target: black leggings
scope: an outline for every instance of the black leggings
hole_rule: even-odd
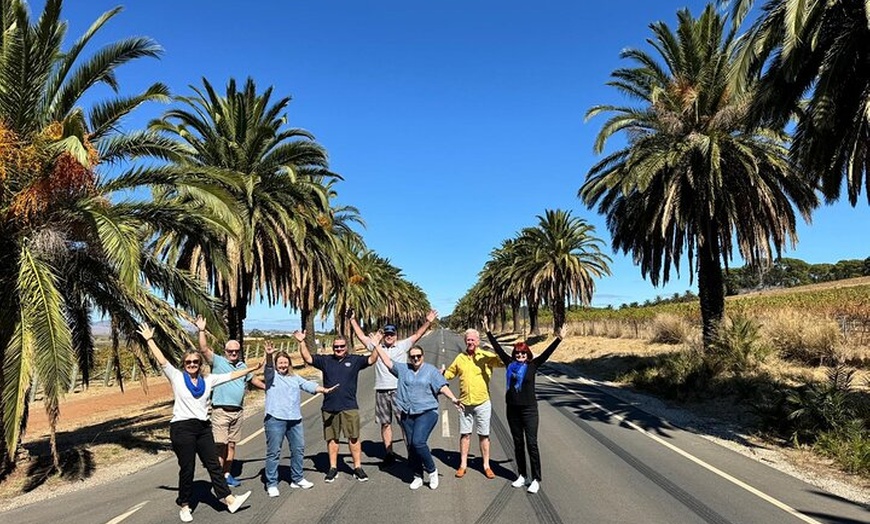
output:
[[[180,506],[189,504],[193,489],[193,481],[197,455],[208,470],[215,495],[219,499],[223,499],[231,494],[218,461],[210,422],[195,419],[172,422],[170,426],[170,440],[179,465],[178,496],[175,502]]]
[[[537,437],[539,422],[538,409],[536,404],[528,405],[513,405],[507,404],[507,419],[513,439],[516,465],[518,474],[528,479],[525,454],[527,446],[531,468],[531,479],[541,481],[541,465]]]

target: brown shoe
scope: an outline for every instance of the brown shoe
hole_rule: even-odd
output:
[[[486,468],[484,471],[485,476],[489,479],[493,479],[496,477],[494,473],[491,468]]]
[[[460,468],[456,470],[455,475],[456,478],[462,478],[465,476],[466,472],[466,468]]]

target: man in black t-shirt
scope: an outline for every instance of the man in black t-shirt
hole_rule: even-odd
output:
[[[328,483],[334,482],[338,472],[337,463],[339,446],[338,441],[342,433],[347,438],[353,462],[353,474],[358,481],[365,481],[369,478],[361,467],[361,454],[359,410],[356,396],[358,375],[360,371],[374,364],[377,359],[377,352],[372,352],[368,357],[348,354],[347,340],[342,336],[338,336],[333,342],[333,355],[311,355],[304,341],[300,340],[300,353],[306,363],[322,371],[324,388],[340,385],[334,392],[323,398],[322,411],[324,438],[327,444],[330,466],[324,480]]]

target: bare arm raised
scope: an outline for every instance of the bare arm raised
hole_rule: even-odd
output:
[[[374,344],[368,336],[364,332],[355,318],[355,313],[353,309],[348,309],[346,316],[350,321],[353,330],[358,339],[367,347],[372,344]]]
[[[309,351],[305,342],[306,331],[298,331],[298,330],[293,333],[294,338],[296,339],[299,344],[299,348],[300,354],[306,364],[310,365],[313,363],[313,359]]]
[[[162,352],[153,340],[154,334],[153,328],[146,323],[142,322],[137,331],[144,340],[152,355],[160,366],[165,366],[168,362]]]
[[[207,323],[206,319],[199,315],[194,322],[198,330],[198,340],[199,350],[203,355],[209,364],[213,364],[214,356],[214,351],[207,345],[206,327]]]
[[[433,321],[437,318],[438,314],[436,310],[432,309],[427,315],[424,323],[420,327],[410,338],[412,345],[417,343],[418,340],[424,335],[431,325]]]

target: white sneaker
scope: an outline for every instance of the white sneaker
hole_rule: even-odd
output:
[[[429,485],[430,489],[434,490],[438,488],[439,484],[439,478],[438,474],[437,469],[436,470],[430,473],[429,476]]]
[[[248,499],[251,494],[251,491],[248,491],[240,495],[235,495],[232,503],[227,504],[228,511],[231,513],[235,513],[244,503]]]
[[[269,497],[278,497],[280,496],[280,492],[277,486],[272,486],[268,487],[267,492]]]
[[[517,479],[510,485],[515,488],[520,488],[525,486],[525,480],[524,476],[520,475],[519,475]]]
[[[527,489],[527,492],[530,493],[534,494],[538,492],[540,488],[540,484],[537,480],[533,480]]]
[[[313,483],[303,478],[298,482],[291,482],[290,487],[294,489],[311,489],[314,485]]]
[[[192,522],[193,520],[192,514],[189,506],[182,506],[179,512],[179,517],[182,522]]]
[[[415,476],[409,487],[410,487],[411,490],[416,490],[420,488],[423,484],[423,480],[422,477]]]

